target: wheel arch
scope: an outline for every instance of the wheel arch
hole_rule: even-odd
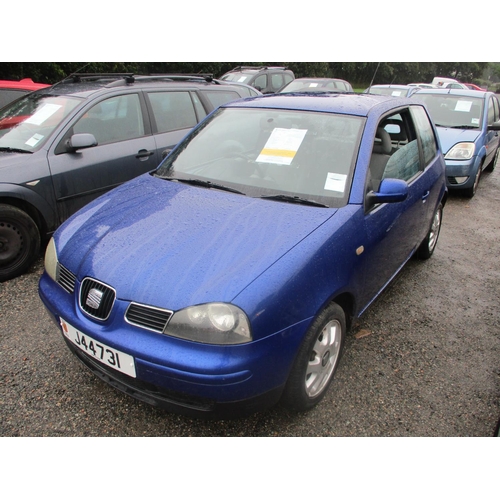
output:
[[[346,328],[348,332],[352,325],[354,319],[356,308],[356,302],[354,297],[350,292],[345,292],[333,297],[325,306],[325,307],[330,303],[337,303],[343,310],[345,314],[346,320]]]
[[[0,204],[13,206],[22,210],[31,217],[39,229],[41,237],[44,238],[51,232],[55,230],[56,220],[54,210],[49,206],[45,200],[31,190],[18,186],[8,185],[8,191],[5,186],[0,184]]]

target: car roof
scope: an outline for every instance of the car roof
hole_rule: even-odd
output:
[[[87,98],[94,93],[102,91],[123,88],[163,88],[194,89],[202,87],[217,91],[232,88],[242,97],[248,97],[248,94],[254,95],[259,92],[247,85],[218,80],[209,75],[168,74],[156,75],[136,75],[128,73],[119,74],[113,73],[111,74],[75,74],[39,92],[46,95],[69,95],[81,98]]]
[[[369,87],[367,88],[395,88],[406,89],[414,87],[410,85],[398,84],[375,84],[377,85],[372,85]]]
[[[384,95],[347,93],[311,94],[304,93],[302,94],[272,94],[253,98],[248,100],[228,103],[221,107],[260,108],[324,112],[346,114],[365,117],[376,108],[382,113],[388,110],[411,104],[415,104],[415,101],[408,98],[393,97]]]
[[[252,73],[256,73],[262,71],[272,70],[276,70],[291,71],[288,67],[280,66],[238,66],[229,71],[225,72],[227,73],[225,74],[237,72]]]
[[[323,81],[327,82],[332,81],[347,81],[339,78],[315,77],[299,77],[301,78],[297,78],[293,81]]]
[[[122,74],[74,74],[67,78],[40,92],[44,94],[57,95],[71,95],[83,98],[87,97],[93,93],[106,89],[110,90],[122,88],[134,88],[132,87],[145,88],[190,88],[210,87],[215,90],[222,89],[243,87],[252,89],[252,95],[256,92],[254,88],[243,84],[235,84],[231,82],[222,81],[215,79],[210,75],[167,74],[157,75],[137,75],[126,73]]]
[[[18,81],[4,80],[0,80],[0,88],[4,88],[24,90],[33,91],[51,86],[49,84],[37,83],[33,82],[32,78],[25,78]]]
[[[493,92],[486,91],[482,91],[466,89],[448,89],[439,88],[435,89],[421,89],[417,94],[413,94],[417,96],[423,94],[435,94],[437,95],[442,94],[446,94],[462,96],[469,97],[486,97],[486,95],[493,94]]]

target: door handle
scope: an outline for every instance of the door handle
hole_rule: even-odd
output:
[[[146,159],[153,155],[154,153],[154,151],[150,151],[143,149],[141,150],[139,150],[136,156],[136,158],[142,159]]]
[[[430,191],[427,191],[427,192],[423,194],[422,199],[423,202],[425,203],[430,194]]]

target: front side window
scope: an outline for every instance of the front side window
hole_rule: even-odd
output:
[[[488,125],[492,125],[495,121],[495,111],[493,101],[493,99],[490,99],[488,103]]]
[[[96,104],[87,111],[75,124],[73,128],[73,133],[90,133],[94,135],[99,145],[137,138],[144,136],[144,126],[139,98],[138,94],[126,94],[128,95],[115,96],[102,101]]]
[[[221,108],[181,143],[179,147],[162,165],[155,175],[171,180],[182,181],[206,181],[234,189],[246,195],[257,197],[276,196],[288,196],[316,202],[325,206],[342,206],[347,202],[353,169],[357,156],[364,118],[345,115],[315,112],[242,108]]]
[[[415,177],[422,170],[421,165],[419,147],[415,127],[409,110],[404,110],[392,115],[386,116],[379,123],[376,131],[369,170],[369,176],[367,180],[367,191],[377,191],[382,180],[387,178],[398,179],[408,181]]]
[[[80,99],[64,96],[55,96],[43,94],[29,94],[4,108],[0,113],[0,149],[5,148],[29,152],[34,152],[45,144],[53,132],[72,110],[82,102]]]
[[[252,85],[256,88],[260,90],[262,90],[266,88],[267,86],[267,75],[263,74],[264,75],[259,75],[254,81]],[[243,82],[241,83],[245,83],[247,82]]]
[[[190,93],[185,91],[171,91],[169,92],[152,92],[148,94],[156,123],[158,132],[162,133],[194,127],[197,123],[196,115]]]

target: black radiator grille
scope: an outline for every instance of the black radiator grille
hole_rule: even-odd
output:
[[[70,293],[74,292],[76,280],[76,276],[67,269],[62,265],[58,262],[57,273],[57,281],[61,287],[65,290]]]
[[[170,311],[134,303],[132,303],[128,308],[125,315],[126,321],[136,326],[161,333],[163,332],[169,320],[173,313]]]

